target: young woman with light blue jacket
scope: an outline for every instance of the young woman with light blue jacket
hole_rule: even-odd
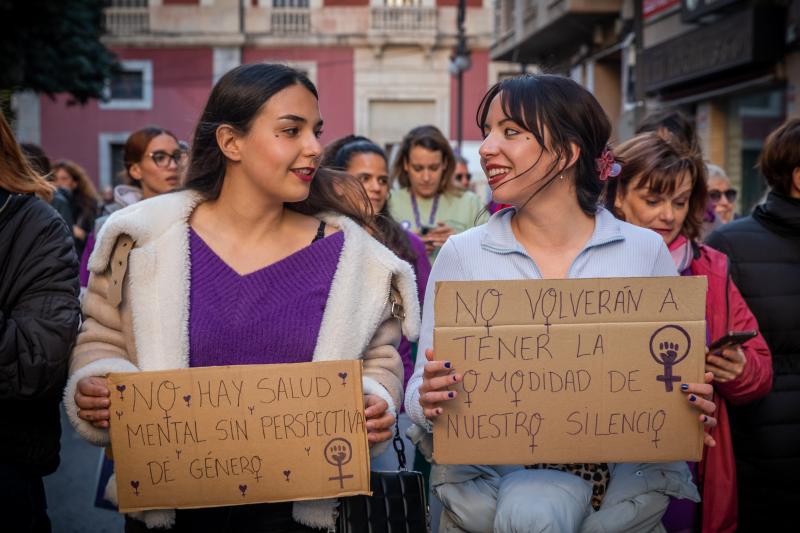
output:
[[[437,281],[669,276],[678,274],[660,235],[618,220],[597,203],[604,183],[620,171],[608,146],[610,123],[593,95],[567,77],[531,75],[503,81],[486,94],[477,115],[485,138],[480,148],[481,161],[493,192],[493,201],[513,206],[495,213],[488,223],[450,238],[443,246],[429,278],[419,348],[426,358],[419,357],[406,393],[406,410],[418,427],[414,436],[424,451],[430,449],[431,420],[442,414],[457,391],[446,388],[463,380],[457,364],[435,359],[432,354],[434,293]],[[685,462],[649,464],[539,465],[533,470],[521,465],[433,465],[431,487],[444,506],[439,532],[657,531],[670,497],[700,499]],[[688,402],[699,410],[699,422],[712,427],[714,404],[705,398],[713,392],[709,384],[682,384]],[[594,481],[587,481],[580,475],[588,472]],[[706,435],[706,445],[714,445],[713,439]]]

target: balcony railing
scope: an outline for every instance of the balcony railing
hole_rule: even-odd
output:
[[[109,7],[104,9],[104,19],[105,29],[107,33],[113,36],[126,36],[149,33],[149,28],[150,16],[148,7]]]
[[[311,31],[311,12],[309,8],[273,8],[270,10],[271,22],[271,32],[277,34],[289,34],[306,33]]]
[[[370,30],[382,32],[435,32],[437,28],[437,7],[428,7],[408,6],[406,7],[372,7],[370,13]]]

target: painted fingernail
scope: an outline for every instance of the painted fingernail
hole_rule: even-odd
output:
[[[455,375],[453,375],[453,381],[457,381],[457,376]]]
[[[689,396],[689,401],[694,402],[696,401],[697,397],[693,394]]]
[[[708,422],[708,416],[706,415],[704,415],[704,420],[703,418],[704,423],[707,422]]]
[[[443,411],[441,408],[438,408],[437,410],[437,414],[441,415]]]
[[[451,363],[448,361],[447,360],[444,364],[445,368],[451,368]]]
[[[688,391],[689,387],[688,384],[681,384],[680,388],[681,388],[682,391]]]
[[[450,398],[454,398],[454,391],[453,393],[452,391],[448,393],[448,397]]]

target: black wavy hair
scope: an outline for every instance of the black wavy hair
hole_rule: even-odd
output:
[[[196,191],[209,200],[217,199],[221,191],[228,161],[216,141],[216,130],[223,125],[228,125],[240,134],[246,135],[265,103],[277,93],[294,85],[302,86],[318,99],[318,93],[313,83],[301,72],[284,65],[259,63],[242,65],[227,72],[217,83],[212,90],[198,124],[195,128],[185,188]],[[374,229],[374,225],[369,217],[370,203],[360,183],[346,173],[320,168],[311,183],[309,195],[304,201],[285,204],[287,208],[308,215],[314,215],[327,211],[333,211],[346,216],[363,226]]]
[[[558,168],[573,157],[572,144],[578,147],[579,154],[574,166],[575,185],[578,201],[582,210],[589,215],[594,215],[597,211],[604,184],[598,179],[598,172],[595,161],[608,146],[611,129],[609,120],[595,97],[587,90],[571,79],[562,76],[541,74],[534,75],[528,74],[504,80],[491,87],[481,101],[476,116],[479,128],[483,131],[492,101],[499,95],[503,111],[507,117],[531,133],[543,149],[554,156],[554,161],[542,180],[542,184],[531,196],[528,201],[545,188],[567,168]],[[539,164],[541,154],[532,168]]]

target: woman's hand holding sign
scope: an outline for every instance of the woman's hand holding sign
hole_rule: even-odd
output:
[[[107,383],[107,378],[99,376],[81,378],[78,382],[75,394],[75,401],[79,409],[77,414],[79,418],[88,422],[93,426],[100,429],[107,429],[109,425],[110,414],[109,410],[110,402],[109,398],[110,394]]]
[[[369,447],[388,440],[392,438],[392,427],[395,422],[395,418],[392,414],[387,412],[388,406],[387,402],[376,395],[368,394],[364,396],[366,425]]]
[[[426,418],[432,419],[442,414],[443,410],[440,404],[456,397],[458,392],[446,389],[447,387],[463,381],[463,375],[454,372],[452,365],[449,361],[434,361],[434,355],[433,350],[429,349],[424,353],[428,362],[425,364],[422,383],[419,389],[419,401]]]
[[[706,372],[704,376],[705,384],[685,383],[681,385],[681,391],[687,395],[687,399],[693,407],[700,411],[699,419],[707,428],[714,428],[717,424],[717,419],[711,415],[716,411],[716,404],[712,401],[713,393],[713,387],[710,383],[714,380],[714,375],[710,372]],[[704,444],[709,447],[716,447],[716,441],[707,433],[704,434]]]

